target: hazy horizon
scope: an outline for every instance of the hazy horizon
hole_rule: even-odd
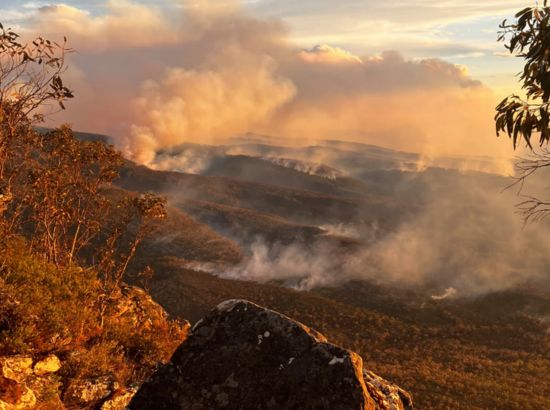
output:
[[[67,111],[54,117],[50,125],[68,121],[78,130],[112,135],[125,154],[141,163],[150,164],[156,152],[186,142],[214,144],[225,138],[250,132],[302,140],[334,139],[359,142],[419,153],[430,158],[452,155],[475,155],[511,158],[514,154],[507,140],[495,138],[493,119],[494,108],[502,96],[518,90],[515,75],[522,62],[504,56],[506,50],[496,40],[499,21],[513,13],[523,2],[501,1],[479,4],[467,0],[444,6],[433,1],[379,3],[370,1],[319,2],[227,1],[149,1],[111,0],[107,1],[27,2],[6,2],[1,8],[5,23],[20,29],[27,38],[40,34],[58,40],[67,35],[70,46],[78,51],[70,55],[66,81],[76,94]],[[504,165],[499,173],[511,173],[510,165]]]

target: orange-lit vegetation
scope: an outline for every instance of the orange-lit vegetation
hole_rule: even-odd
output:
[[[68,127],[46,132],[35,129],[53,103],[63,108],[63,100],[73,97],[71,91],[64,86],[60,77],[64,70],[64,56],[68,48],[39,38],[30,45],[19,44],[16,33],[0,27],[0,357],[22,354],[38,358],[53,353],[62,359],[63,366],[59,372],[59,390],[53,393],[62,396],[76,380],[110,375],[122,386],[142,381],[159,362],[167,360],[185,336],[185,327],[177,321],[170,321],[159,306],[152,302],[145,293],[125,285],[122,281],[129,265],[152,222],[165,219],[164,199],[153,195],[111,195],[110,184],[116,177],[123,158],[113,148],[99,142],[79,142]]]

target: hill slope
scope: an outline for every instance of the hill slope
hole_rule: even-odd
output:
[[[164,273],[151,282],[150,291],[154,298],[174,316],[188,318],[194,323],[214,306],[224,300],[232,298],[246,299],[281,312],[319,330],[336,343],[356,351],[365,359],[366,365],[384,377],[394,381],[412,393],[418,408],[486,409],[491,408],[522,409],[549,408],[550,400],[546,376],[550,370],[550,339],[541,323],[527,315],[516,312],[504,317],[484,316],[483,312],[490,304],[490,299],[473,301],[465,306],[434,302],[427,307],[411,306],[406,301],[386,295],[385,299],[372,302],[366,307],[345,303],[353,289],[345,289],[348,297],[332,294],[332,289],[319,292],[299,292],[273,285],[221,279],[208,274],[182,269],[177,262],[166,259],[155,268]]]
[[[456,233],[464,230],[478,236],[470,250],[463,251],[467,261],[479,254],[488,258],[494,251],[478,232],[491,233],[492,214],[513,205],[504,201],[496,208],[491,193],[506,180],[496,175],[433,168],[418,173],[398,170],[399,162],[415,162],[416,156],[361,146],[358,152],[332,158],[330,165],[347,162],[355,178],[326,179],[234,152],[228,155],[216,148],[216,155],[202,171],[203,175],[154,170],[128,163],[119,182],[121,187],[136,192],[153,191],[168,196],[175,216],[170,227],[159,229],[151,241],[160,247],[146,247],[141,257],[157,271],[149,284],[152,296],[174,316],[195,321],[221,301],[234,298],[246,299],[279,311],[323,332],[332,340],[361,354],[370,368],[412,392],[419,408],[484,409],[488,408],[529,409],[550,408],[550,392],[546,377],[550,368],[550,339],[544,319],[550,316],[550,295],[531,286],[516,287],[504,292],[479,293],[465,297],[436,300],[430,296],[442,294],[445,289],[437,285],[437,277],[417,288],[394,285],[378,285],[367,279],[301,292],[279,286],[282,282],[276,279],[263,283],[230,280],[186,268],[191,260],[203,265],[221,260],[225,266],[207,270],[220,275],[244,258],[255,257],[250,248],[258,236],[275,247],[301,243],[302,249],[315,248],[318,242],[344,240],[338,246],[325,248],[323,257],[333,260],[334,276],[341,275],[345,261],[358,249],[367,249],[406,226],[424,230],[428,221],[427,243],[440,253],[442,266],[451,267],[460,257]],[[258,150],[258,154],[288,156],[290,149],[254,145],[238,149]],[[339,151],[359,149],[353,145],[332,143]],[[338,237],[351,226],[358,236]],[[329,152],[325,147],[301,151],[301,153]],[[424,249],[418,248],[412,259],[422,260]],[[497,224],[506,226],[512,222],[498,215]],[[458,264],[458,279],[468,266]],[[398,238],[403,247],[412,238]],[[166,238],[179,238],[162,247]],[[379,226],[373,235],[373,223]],[[468,243],[467,236],[457,238]],[[336,229],[322,228],[332,224]]]

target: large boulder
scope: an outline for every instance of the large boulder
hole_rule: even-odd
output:
[[[217,409],[312,409],[345,410],[358,409],[405,410],[412,409],[412,401],[409,395],[400,388],[365,370],[360,356],[350,351],[329,343],[323,335],[285,316],[243,300],[231,300],[221,304],[195,325],[186,341],[178,348],[169,364],[160,368],[140,389],[130,404],[130,409],[186,409],[190,410]]]

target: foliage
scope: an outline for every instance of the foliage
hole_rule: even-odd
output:
[[[42,132],[35,128],[52,110],[52,102],[63,109],[63,102],[72,97],[72,92],[63,84],[61,76],[65,70],[66,41],[61,45],[39,37],[29,45],[19,43],[19,35],[0,25],[0,356],[26,354],[39,357],[53,352],[62,358],[63,366],[59,373],[64,391],[80,378],[113,375],[122,386],[143,381],[160,362],[166,361],[185,336],[186,328],[180,322],[169,320],[163,310],[140,291],[123,284],[126,272],[152,222],[158,225],[166,216],[164,199],[151,194],[134,195],[124,192],[115,195],[111,185],[123,163],[123,157],[110,146],[100,142],[78,141],[68,126]]]
[[[515,149],[518,143],[518,138],[522,137],[526,144],[532,148],[531,139],[533,133],[539,133],[539,144],[543,145],[550,140],[550,116],[549,112],[550,96],[550,8],[544,0],[544,7],[529,7],[522,10],[515,15],[516,21],[509,23],[505,19],[500,26],[499,41],[509,41],[505,46],[510,52],[525,60],[524,68],[520,75],[520,81],[528,99],[524,100],[517,95],[513,95],[503,100],[497,107],[497,114],[495,118],[497,133],[504,132],[510,136]]]
[[[90,271],[71,269],[60,270],[29,252],[24,240],[17,238],[8,240],[4,239],[0,245],[1,264],[0,279],[0,288],[3,298],[0,308],[0,356],[20,353],[59,351],[78,343],[82,337],[81,332],[95,328],[92,310],[100,283]]]
[[[134,314],[125,314],[120,304],[126,302],[125,308],[132,307],[132,302],[120,295],[116,302],[112,300],[106,315],[101,313],[100,304],[103,292],[102,281],[94,270],[74,267],[61,269],[29,251],[26,241],[21,238],[2,238],[0,242],[0,356],[20,354],[39,356],[53,352],[62,357],[65,364],[61,371],[68,383],[73,379],[113,374],[123,384],[138,382],[153,371],[157,363],[167,361],[175,348],[180,344],[185,335],[185,328],[178,321],[168,321],[159,307],[151,303],[146,306],[147,297],[139,301],[145,309],[143,322]]]
[[[545,0],[542,6],[528,7],[518,12],[515,16],[515,20],[511,23],[504,20],[501,25],[498,40],[508,42],[504,45],[510,53],[524,59],[524,67],[520,75],[520,83],[526,94],[526,100],[517,95],[512,95],[504,99],[496,108],[495,121],[497,136],[502,132],[508,135],[512,141],[515,150],[522,139],[532,151],[532,155],[522,158],[516,163],[517,181],[520,185],[520,191],[527,178],[550,164],[548,151],[545,146],[550,140],[550,8]],[[522,213],[527,221],[545,219],[550,213],[550,202],[533,197],[527,197],[519,206]],[[534,135],[538,135],[538,143],[542,149],[538,152],[533,151],[532,139]]]
[[[13,224],[18,222],[32,231],[32,243],[35,250],[44,254],[49,260],[58,265],[69,263],[100,233],[102,216],[111,206],[110,202],[101,192],[103,186],[111,182],[117,175],[116,171],[122,160],[120,154],[100,143],[82,143],[73,138],[71,130],[66,127],[43,134],[33,131],[18,135],[17,150],[11,157],[8,166],[8,171],[13,183],[12,194],[14,198],[11,211],[6,214]]]
[[[66,38],[61,44],[39,37],[27,44],[22,43],[18,34],[0,24],[0,179],[3,175],[5,159],[9,154],[9,147],[21,130],[44,120],[45,116],[53,112],[51,104],[56,104],[59,108],[64,109],[64,101],[73,97],[71,90],[65,86],[61,77],[66,69],[65,57],[71,50],[67,45]]]
[[[100,142],[78,141],[69,128],[65,126],[48,132],[40,132],[30,129],[19,131],[11,148],[4,174],[10,181],[10,199],[3,212],[4,222],[4,235],[22,235],[27,237],[30,248],[61,270],[81,265],[99,272],[104,292],[101,299],[105,305],[116,292],[139,245],[153,222],[166,218],[165,199],[150,194],[134,195],[125,194],[114,195],[110,186],[123,162],[122,156],[111,147]]]

